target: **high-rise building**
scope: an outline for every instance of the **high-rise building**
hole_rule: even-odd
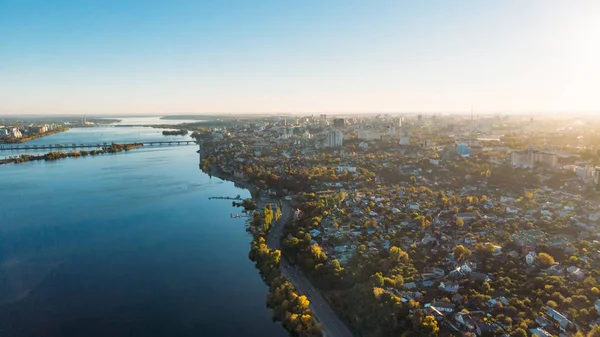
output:
[[[395,120],[394,121],[393,126],[397,127],[401,127],[402,126],[403,118],[404,117],[397,117],[393,119]]]
[[[338,130],[333,130],[335,131],[330,131],[327,133],[326,146],[329,147],[341,147],[343,144],[343,134]]]
[[[22,134],[18,128],[12,128],[10,129],[9,130],[9,135],[14,138],[22,138]]]
[[[344,127],[345,125],[345,120],[342,118],[335,118],[333,121],[334,127]]]
[[[595,167],[595,169],[593,177],[594,184],[599,185],[600,185],[600,167]]]

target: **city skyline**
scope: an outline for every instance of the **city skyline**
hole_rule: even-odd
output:
[[[60,1],[50,4],[42,1],[0,2],[0,27],[2,48],[0,55],[0,114],[113,114],[292,113],[309,112],[336,113],[469,112],[472,104],[478,113],[501,113],[559,111],[600,111],[600,102],[594,89],[600,84],[600,3],[593,1],[473,1],[410,3],[391,1],[295,1],[174,2]]]

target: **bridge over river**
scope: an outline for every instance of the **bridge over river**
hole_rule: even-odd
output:
[[[55,144],[33,145],[0,144],[0,151],[34,150],[58,150],[62,149],[93,148],[101,148],[108,147],[112,145],[112,143],[105,143],[83,144]],[[196,142],[192,140],[188,141],[160,141],[138,142],[118,143],[121,145],[128,145],[141,144],[144,146],[162,146],[185,145],[196,144]]]

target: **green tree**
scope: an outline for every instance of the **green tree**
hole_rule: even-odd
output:
[[[528,336],[527,331],[521,328],[517,328],[511,335],[511,337],[526,337]]]
[[[374,287],[383,287],[384,285],[384,279],[381,273],[379,272],[377,272],[371,276],[371,282]]]
[[[555,262],[554,258],[548,254],[543,252],[539,254],[538,255],[538,259],[541,267],[546,268],[547,268],[553,265]]]
[[[397,275],[394,280],[395,287],[398,289],[401,289],[404,283],[404,279],[403,279],[402,275]]]
[[[401,262],[406,263],[410,260],[408,254],[398,247],[392,246],[390,249],[390,259],[397,262]]]
[[[424,336],[437,336],[439,332],[439,328],[437,322],[433,316],[427,315],[423,320],[421,330]]]
[[[589,332],[587,336],[588,337],[600,337],[600,326],[595,324]]]
[[[472,252],[467,248],[462,245],[456,245],[452,250],[454,256],[457,261],[464,260],[468,259],[472,254]]]

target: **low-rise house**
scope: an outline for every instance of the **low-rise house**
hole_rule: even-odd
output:
[[[491,280],[489,276],[486,274],[479,272],[474,272],[472,273],[471,274],[471,279],[477,281],[489,282]]]
[[[532,337],[553,337],[551,336],[553,335],[546,331],[541,328],[536,328],[532,329],[529,329],[530,332]]]
[[[463,327],[464,327],[470,331],[474,332],[478,330],[478,328],[477,324],[473,318],[471,317],[470,313],[467,313],[461,312],[456,314],[455,315],[455,319],[458,324]]]
[[[407,205],[407,208],[410,210],[417,211],[421,208],[420,207],[418,203],[411,203]]]
[[[455,215],[455,220],[462,219],[465,223],[476,220],[478,217],[478,215],[476,213],[472,212],[468,212],[466,213],[459,213]]]
[[[546,313],[560,325],[561,329],[566,329],[568,325],[574,324],[569,320],[563,315],[557,311],[549,307],[546,307]]]
[[[528,252],[528,253],[525,258],[526,263],[529,265],[531,265],[535,263],[536,259],[536,253],[534,252]]]
[[[545,273],[550,276],[560,276],[564,274],[564,268],[558,264],[556,264],[550,267],[545,270]]]
[[[441,312],[450,313],[454,312],[456,307],[455,305],[451,303],[441,302],[435,302],[430,304],[431,307],[434,307]]]
[[[583,280],[585,277],[585,272],[579,268],[578,268],[574,266],[571,266],[567,268],[567,272],[569,273],[568,277],[573,281],[583,281]]]
[[[407,282],[409,283],[404,283],[403,288],[406,289],[413,289],[417,287],[415,282]]]
[[[493,247],[494,250],[492,254],[494,256],[500,256],[502,253],[502,247],[495,245]]]
[[[445,273],[443,269],[435,267],[431,267],[433,268],[430,268],[430,272],[436,276],[437,278],[444,277],[445,275]]]
[[[477,239],[472,237],[468,237],[464,238],[464,243],[467,244],[473,244],[477,243]]]
[[[447,292],[454,293],[458,291],[460,287],[459,286],[458,282],[454,281],[451,281],[447,282],[441,282],[439,286],[439,290],[440,289]]]
[[[545,317],[543,316],[537,316],[535,319],[535,321],[539,326],[543,328],[548,326],[552,325],[552,322]]]
[[[515,215],[519,213],[518,209],[509,207],[506,208],[506,213],[509,214]]]
[[[445,315],[444,312],[439,311],[438,308],[431,306],[427,307],[426,308],[426,313],[431,316],[432,316],[438,321],[442,320],[443,319]]]

